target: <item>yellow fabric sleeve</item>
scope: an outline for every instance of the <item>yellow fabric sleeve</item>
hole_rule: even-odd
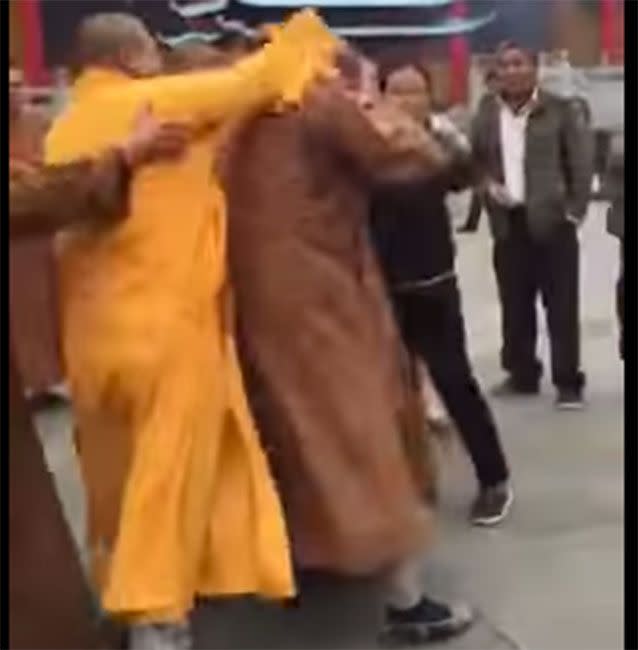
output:
[[[316,78],[330,74],[337,41],[314,11],[306,10],[296,14],[284,25],[273,32],[273,40],[258,52],[226,70],[219,70],[182,75],[164,76],[153,79],[136,81],[126,86],[128,98],[137,104],[149,102],[158,115],[170,118],[188,118],[196,123],[207,124],[220,122],[232,115],[273,103],[277,98],[289,103],[299,103],[307,85]]]

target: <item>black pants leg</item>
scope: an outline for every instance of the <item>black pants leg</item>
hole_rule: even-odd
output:
[[[580,368],[579,282],[579,245],[576,228],[573,224],[564,222],[548,239],[538,243],[536,259],[539,281],[547,316],[549,334],[553,384],[558,388],[580,390],[584,384],[584,376]]]
[[[620,259],[620,272],[616,287],[616,305],[619,328],[619,350],[620,358],[624,360],[624,258],[623,243],[621,240]]]
[[[501,362],[503,369],[507,371],[516,385],[523,389],[536,388],[542,373],[542,365],[536,356],[537,336],[537,325],[536,302],[539,288],[538,284],[535,245],[530,236],[526,223],[524,212],[516,212],[511,215],[510,232],[506,238],[495,242],[493,259],[501,309],[501,329],[502,337]]]
[[[602,177],[604,175],[609,157],[609,152],[611,140],[611,135],[609,132],[600,130],[595,133],[594,139],[595,143],[594,160],[594,173]]]
[[[464,321],[461,311],[460,293],[455,281],[449,281],[430,289],[425,294],[403,294],[394,298],[405,343],[411,353],[423,359],[427,365],[435,386],[458,429],[473,464],[481,487],[490,487],[508,479],[509,473],[496,426],[490,409],[474,376],[467,353]]]
[[[477,191],[473,191],[472,194],[467,218],[461,229],[472,231],[476,231],[478,227],[483,208],[482,201],[480,195]]]

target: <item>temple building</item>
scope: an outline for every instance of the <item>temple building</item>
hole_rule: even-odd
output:
[[[590,66],[605,63],[623,63],[624,0],[531,0],[526,2],[509,0],[321,0],[313,3],[334,31],[354,41],[365,51],[389,65],[406,59],[427,61],[435,81],[435,92],[444,103],[463,102],[467,95],[467,76],[470,54],[489,52],[504,38],[513,38],[536,50],[567,50],[573,66]],[[166,43],[175,43],[199,37],[213,43],[227,24],[233,29],[252,29],[260,24],[277,21],[306,4],[303,0],[89,0],[9,0],[11,19],[11,55],[23,68],[30,84],[46,84],[50,68],[66,64],[73,31],[80,20],[88,14],[105,11],[124,11],[139,14],[158,37]]]

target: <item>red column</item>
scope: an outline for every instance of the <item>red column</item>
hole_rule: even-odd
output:
[[[24,78],[27,84],[36,85],[45,83],[47,78],[44,61],[43,35],[41,21],[41,13],[40,0],[17,0],[18,15],[22,25],[22,37]]]
[[[610,63],[613,57],[615,47],[616,15],[616,0],[600,0],[600,39],[601,61],[603,64]]]
[[[469,66],[469,50],[466,37],[462,35],[451,36],[449,42],[450,64],[450,100],[451,104],[456,104],[465,102],[467,98],[468,72]],[[461,19],[467,16],[467,8],[465,0],[455,0],[452,6],[452,17]]]

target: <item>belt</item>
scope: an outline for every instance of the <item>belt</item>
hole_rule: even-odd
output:
[[[427,279],[421,280],[402,282],[393,286],[393,291],[402,292],[412,291],[420,289],[425,289],[456,277],[456,273],[454,270],[450,270],[443,273]]]

